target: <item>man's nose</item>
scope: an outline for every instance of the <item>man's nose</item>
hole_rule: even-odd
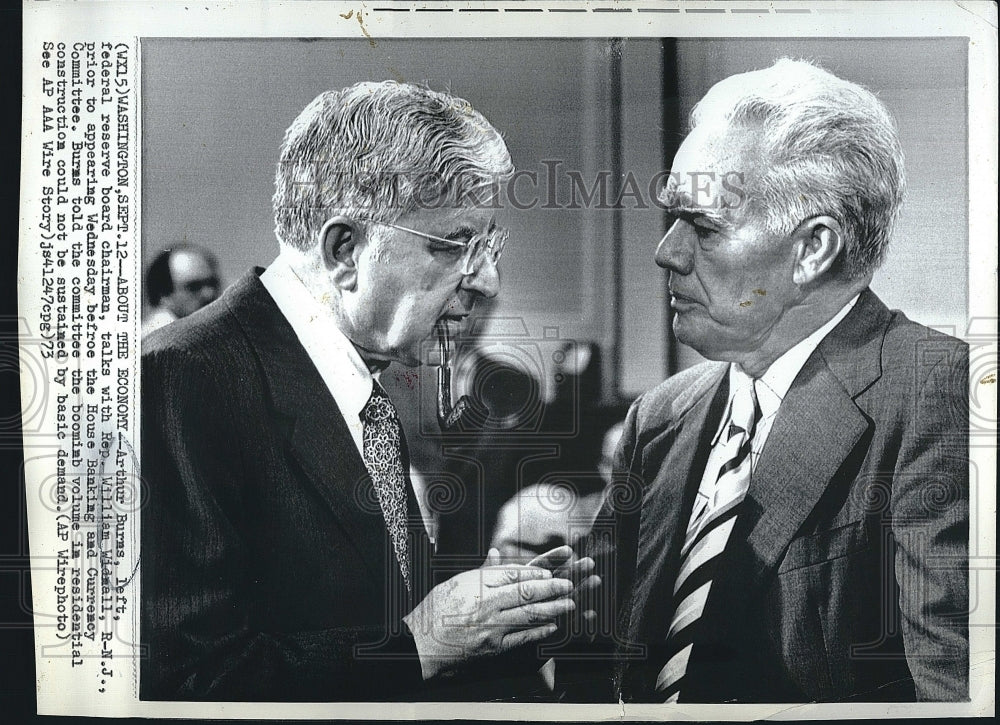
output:
[[[657,265],[663,268],[685,275],[692,271],[694,257],[693,240],[694,233],[689,229],[689,225],[680,220],[676,220],[661,240],[656,250],[654,258]]]
[[[477,292],[487,298],[494,298],[500,292],[500,278],[497,263],[487,256],[474,272],[464,277],[461,286],[465,289]]]

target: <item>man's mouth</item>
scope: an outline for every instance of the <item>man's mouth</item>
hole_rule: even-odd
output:
[[[670,290],[671,299],[670,302],[671,306],[675,309],[684,308],[698,304],[697,300],[673,290]]]

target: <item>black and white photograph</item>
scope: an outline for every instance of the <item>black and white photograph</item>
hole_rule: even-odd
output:
[[[40,213],[40,264],[42,299],[34,334],[54,387],[37,406],[52,415],[52,449],[29,462],[28,516],[52,543],[54,585],[39,579],[56,614],[35,610],[85,688],[134,701],[116,712],[149,716],[280,717],[537,717],[748,718],[786,711],[806,717],[990,714],[994,709],[996,281],[995,155],[972,141],[996,138],[995,80],[985,89],[969,35],[926,32],[787,32],[788,16],[738,32],[735,3],[702,26],[672,25],[673,11],[644,2],[608,16],[539,5],[538,14],[498,8],[494,34],[443,8],[440,33],[396,13],[328,3],[329,29],[184,32],[182,23],[120,42],[66,44],[67,63],[84,91],[52,84],[54,154],[43,144]],[[72,323],[78,307],[94,318],[90,344]],[[75,303],[63,336],[60,279]]]
[[[545,688],[545,649],[591,663],[569,639],[587,635],[586,621],[629,625],[594,629],[624,651],[582,688],[586,697],[720,702],[965,699],[968,670],[966,348],[905,315],[936,324],[965,316],[965,288],[923,286],[926,255],[959,278],[965,273],[964,204],[939,205],[938,188],[962,186],[965,48],[957,41],[522,40],[280,41],[150,40],[144,42],[144,244],[169,249],[170,295],[147,279],[151,321],[190,315],[143,340],[143,580],[141,696],[157,699],[346,700],[558,697],[559,657]],[[439,346],[474,336],[462,345],[468,369],[469,419],[449,441],[447,415],[417,395],[452,396]],[[610,551],[590,554],[585,530],[603,508]],[[647,289],[625,290],[624,269],[644,266]],[[514,321],[528,334],[507,344],[500,324]],[[435,353],[444,389],[420,369]],[[625,329],[660,343],[628,347]],[[921,87],[939,100],[930,119]],[[890,253],[896,267],[873,279]],[[390,61],[400,78],[380,79]],[[936,58],[933,77],[918,61]]]

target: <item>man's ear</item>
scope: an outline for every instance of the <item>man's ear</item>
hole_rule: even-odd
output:
[[[327,220],[320,232],[320,254],[324,268],[331,273],[334,284],[343,289],[353,289],[357,282],[357,264],[360,239],[356,223],[346,216],[338,215]]]
[[[836,219],[829,216],[821,215],[808,218],[800,224],[793,234],[796,254],[793,276],[794,283],[798,285],[808,284],[816,280],[829,271],[844,250],[845,242],[842,227]]]

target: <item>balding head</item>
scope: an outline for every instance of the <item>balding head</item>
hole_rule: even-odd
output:
[[[220,286],[216,259],[210,252],[194,245],[184,244],[165,249],[155,256],[147,271],[146,292],[151,306],[167,309],[178,318],[186,317],[215,300],[219,296]]]

